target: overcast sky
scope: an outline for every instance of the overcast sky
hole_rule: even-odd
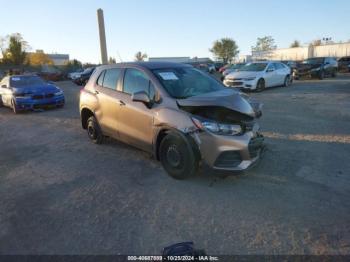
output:
[[[45,0],[22,0],[0,0],[1,13],[0,18],[0,37],[15,32],[21,33],[33,50],[42,49],[46,52],[68,53],[71,59],[76,58],[84,62],[100,62],[98,31],[96,10],[101,7],[104,11],[107,41],[108,55],[115,57],[119,62],[119,56],[125,61],[132,60],[137,51],[145,52],[150,56],[169,56],[212,57],[209,49],[215,40],[224,37],[229,37],[235,39],[240,49],[240,54],[249,54],[251,46],[255,44],[257,37],[268,35],[273,36],[278,47],[288,47],[292,41],[296,39],[304,43],[323,37],[332,37],[334,41],[350,41],[350,0],[292,0],[247,0],[243,1],[225,0],[214,1],[208,0],[109,0]]]

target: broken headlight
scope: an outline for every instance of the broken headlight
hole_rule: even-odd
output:
[[[215,134],[222,135],[238,135],[242,133],[242,128],[240,125],[236,124],[224,124],[218,123],[214,121],[192,117],[192,120],[196,127],[200,129],[201,130],[205,130]]]

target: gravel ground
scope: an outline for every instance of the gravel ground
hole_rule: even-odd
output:
[[[159,254],[163,247],[176,242],[193,240],[197,248],[203,248],[210,254],[350,254],[350,76],[340,76],[334,79],[299,81],[287,88],[275,88],[251,95],[264,103],[264,114],[260,122],[265,135],[268,148],[258,166],[245,173],[218,173],[205,168],[201,170],[199,175],[186,181],[177,181],[167,176],[160,164],[144,153],[113,140],[108,140],[102,145],[93,145],[80,125],[78,107],[79,87],[67,82],[58,83],[66,93],[67,105],[62,109],[26,113],[15,115],[8,108],[0,108],[0,254]]]

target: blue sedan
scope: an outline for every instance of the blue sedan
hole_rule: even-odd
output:
[[[14,113],[17,113],[22,110],[31,110],[40,109],[46,107],[63,107],[65,102],[63,91],[56,86],[50,83],[45,81],[39,77],[34,75],[16,75],[14,76],[8,76],[2,79],[0,83],[0,106],[6,106],[12,108]]]

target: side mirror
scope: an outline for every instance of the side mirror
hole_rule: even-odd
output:
[[[272,68],[268,68],[266,72],[269,72],[267,73],[272,72],[275,70]]]
[[[150,105],[151,101],[148,94],[144,91],[141,91],[133,93],[131,97],[132,101],[137,102],[142,102],[148,106]]]

